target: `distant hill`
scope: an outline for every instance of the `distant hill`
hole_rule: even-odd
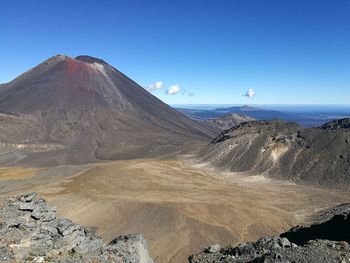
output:
[[[293,118],[290,114],[272,110],[268,110],[250,106],[244,105],[246,106],[240,106],[224,108],[217,108],[213,110],[206,110],[188,109],[176,108],[181,112],[193,119],[200,120],[205,120],[215,118],[219,118],[224,115],[231,114],[235,114],[247,116],[256,119],[280,119]]]
[[[209,126],[223,130],[229,129],[230,128],[243,122],[246,122],[255,120],[256,119],[247,116],[236,114],[227,114],[217,118],[205,120],[202,122]]]
[[[28,163],[45,162],[45,165],[56,165],[62,163],[83,163],[101,160],[121,159],[162,156],[176,152],[194,142],[211,139],[217,134],[215,129],[210,128],[189,118],[165,104],[133,81],[103,60],[87,56],[80,56],[73,58],[67,56],[57,55],[47,60],[0,88],[0,122],[0,151],[7,154],[1,156],[0,163]]]
[[[350,109],[348,108],[333,109],[325,106],[324,109],[319,107],[313,110],[309,107],[304,110],[300,109],[296,110],[291,107],[286,107],[280,110],[244,105],[245,106],[238,106],[222,108],[209,109],[196,109],[192,108],[190,109],[178,108],[178,110],[195,120],[206,120],[220,117],[227,114],[237,114],[247,116],[259,120],[269,120],[278,119],[291,122],[296,122],[305,127],[316,127],[335,119],[350,117]]]
[[[218,108],[213,111],[219,112],[232,113],[237,114],[241,114],[257,119],[261,120],[280,119],[287,120],[291,119],[293,115],[289,113],[279,112],[281,111],[269,110],[246,105],[242,106],[226,108]]]

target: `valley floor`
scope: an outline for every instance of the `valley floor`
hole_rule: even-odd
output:
[[[6,168],[0,169],[0,195],[12,195],[22,192],[34,191],[48,200],[49,204],[57,206],[58,217],[67,217],[78,223],[89,227],[108,241],[119,235],[130,233],[142,233],[149,243],[151,255],[156,262],[187,262],[187,257],[202,250],[207,245],[218,243],[223,246],[235,244],[246,241],[251,241],[263,236],[279,234],[294,225],[308,222],[310,215],[322,209],[350,201],[349,194],[294,185],[290,183],[266,179],[262,176],[251,176],[235,173],[222,173],[195,162],[187,155],[179,159],[169,160],[142,160],[120,161],[80,166],[62,166],[48,169]]]

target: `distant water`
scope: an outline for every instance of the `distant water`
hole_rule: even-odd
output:
[[[282,104],[278,105],[258,104],[250,104],[249,107],[241,107],[248,105],[230,104],[183,104],[179,105],[170,105],[173,107],[179,109],[188,109],[182,112],[193,118],[199,119],[214,118],[226,113],[237,113],[249,116],[258,119],[272,119],[276,118],[285,120],[286,121],[294,121],[306,127],[314,127],[319,126],[331,120],[350,117],[350,105],[310,105],[300,104],[286,105]]]
[[[253,107],[264,109],[295,112],[302,111],[306,112],[309,111],[319,112],[326,111],[331,111],[335,112],[344,111],[350,113],[350,104],[346,105],[316,104],[247,104],[250,106]],[[241,107],[248,105],[246,104],[172,104],[171,107],[178,108],[188,109],[209,110],[213,110],[219,108]]]

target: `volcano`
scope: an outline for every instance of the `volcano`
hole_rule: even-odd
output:
[[[190,119],[161,101],[140,86],[135,82],[101,59],[88,56],[79,56],[75,58],[61,55],[56,55],[21,75],[12,81],[0,86],[0,148],[1,152],[0,163],[6,164],[23,163],[45,163],[45,165],[70,164],[78,164],[92,162],[99,160],[110,160],[164,156],[168,154],[175,153],[191,145],[211,139],[217,134],[217,130],[209,128],[197,122]]]

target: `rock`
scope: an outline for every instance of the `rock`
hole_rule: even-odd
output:
[[[36,195],[36,193],[34,192],[29,192],[31,193],[27,193],[19,196],[18,197],[17,199],[22,202],[31,202],[35,199]]]
[[[63,235],[63,233],[72,223],[73,222],[67,219],[57,219],[53,224],[58,230],[61,235]]]
[[[45,209],[41,207],[37,207],[32,211],[31,216],[32,218],[38,220],[42,218],[46,213],[48,211],[45,211]]]
[[[82,230],[82,227],[76,224],[72,224],[62,232],[62,235],[65,236],[72,234],[74,231],[78,230]]]
[[[19,210],[26,211],[32,211],[36,208],[35,207],[32,203],[21,203],[19,207]]]
[[[281,238],[279,241],[281,246],[284,248],[285,247],[290,247],[291,245],[290,241],[286,238]]]
[[[141,234],[122,236],[115,239],[112,243],[108,245],[99,237],[92,232],[80,225],[73,223],[72,220],[56,218],[56,208],[52,208],[47,205],[44,199],[39,199],[35,200],[35,193],[31,193],[22,195],[15,199],[0,196],[0,263],[15,262],[70,262],[74,263],[83,262],[119,263],[123,262],[134,263],[153,263],[152,259],[149,255],[146,241]]]
[[[95,252],[101,249],[101,246],[103,246],[102,241],[103,240],[97,239],[91,240],[83,239],[79,244],[74,247],[74,251],[78,253],[83,254],[89,252]]]
[[[41,226],[41,233],[44,233],[50,235],[51,237],[55,237],[59,235],[58,229],[52,226],[48,225],[45,225],[45,224]]]
[[[43,215],[42,220],[44,222],[49,222],[54,220],[55,218],[56,220],[56,207],[52,207],[54,208],[49,208],[47,212]]]
[[[43,257],[35,257],[33,260],[33,262],[37,263],[41,263],[45,262],[45,258]]]
[[[85,240],[89,240],[90,239],[86,239],[85,234],[83,231],[76,231],[70,235],[67,235],[63,237],[60,239],[58,244],[65,248],[66,251],[77,251],[74,249]]]
[[[113,240],[110,244],[110,250],[117,254],[121,258],[126,259],[126,262],[153,263],[153,261],[149,256],[147,243],[143,236],[139,234],[133,234],[131,235],[121,236]]]
[[[215,244],[215,245],[210,246],[205,249],[205,252],[210,253],[216,253],[220,251],[220,246],[219,244]]]
[[[53,240],[49,238],[41,238],[43,239],[38,239],[31,242],[30,249],[30,254],[36,256],[45,256],[47,252],[54,248]]]

